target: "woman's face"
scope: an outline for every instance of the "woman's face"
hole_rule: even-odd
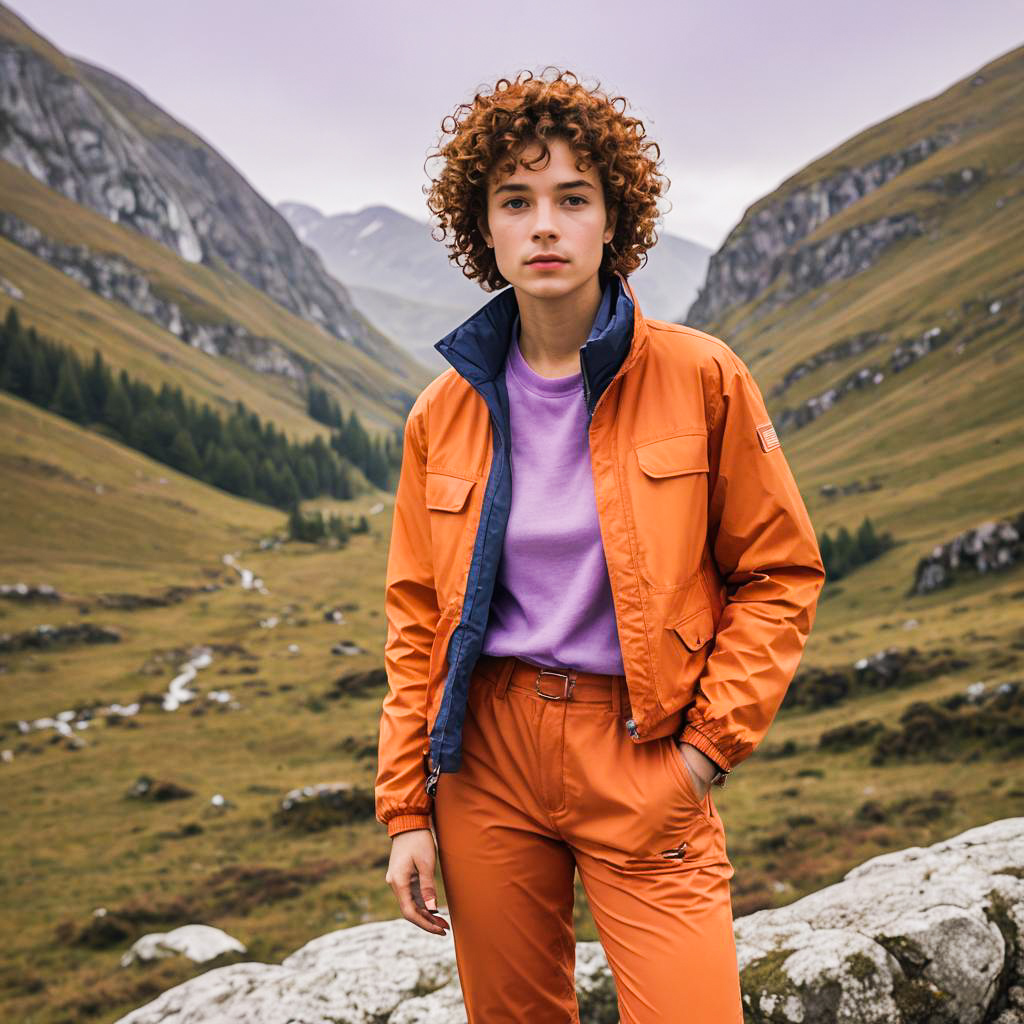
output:
[[[497,265],[502,276],[514,287],[536,298],[557,298],[569,294],[595,277],[603,259],[603,245],[614,237],[614,218],[607,215],[600,175],[593,165],[583,172],[576,167],[574,154],[567,142],[560,138],[547,139],[551,159],[533,169],[521,166],[541,154],[539,144],[530,144],[518,156],[515,170],[510,176],[496,170],[489,178],[486,223],[479,224],[485,241],[494,248]],[[553,253],[557,260],[539,263],[535,257]]]

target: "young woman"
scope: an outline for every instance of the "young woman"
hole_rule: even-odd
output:
[[[445,935],[448,922],[436,912],[435,852],[440,864],[469,1022],[578,1022],[574,977],[573,877],[578,870],[615,981],[621,1020],[635,1024],[741,1024],[743,1017],[734,941],[725,832],[710,791],[756,748],[773,720],[810,632],[824,572],[814,532],[756,384],[743,362],[722,341],[696,330],[643,317],[627,279],[651,246],[663,182],[642,124],[596,88],[588,91],[570,72],[538,78],[527,71],[456,109],[427,202],[451,237],[452,260],[497,296],[435,346],[453,364],[419,395],[407,419],[387,571],[387,692],[381,713],[376,808],[393,841],[387,877],[405,918],[427,931]]]

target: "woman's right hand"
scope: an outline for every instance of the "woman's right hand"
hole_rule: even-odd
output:
[[[386,880],[393,890],[403,916],[422,929],[435,934],[447,934],[448,922],[437,914],[434,874],[436,854],[433,836],[430,828],[418,828],[398,833],[393,838]]]

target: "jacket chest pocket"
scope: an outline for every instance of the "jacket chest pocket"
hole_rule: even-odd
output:
[[[425,503],[428,510],[435,581],[435,587],[444,600],[450,600],[458,584],[457,571],[463,567],[460,554],[471,541],[467,535],[471,529],[474,505],[474,490],[478,485],[478,479],[468,474],[462,475],[454,471],[427,468],[425,475]]]
[[[693,578],[706,541],[709,467],[706,429],[692,430],[634,445],[627,476],[641,574],[651,586],[671,588],[683,585]]]

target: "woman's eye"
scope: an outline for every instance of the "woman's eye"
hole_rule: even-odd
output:
[[[569,196],[565,200],[574,206],[584,205],[588,202],[584,196]],[[517,206],[512,206],[513,203],[525,203],[524,199],[518,197],[514,197],[505,201],[501,206],[513,209],[520,209],[523,207]],[[570,202],[574,200],[578,200],[578,202]]]

